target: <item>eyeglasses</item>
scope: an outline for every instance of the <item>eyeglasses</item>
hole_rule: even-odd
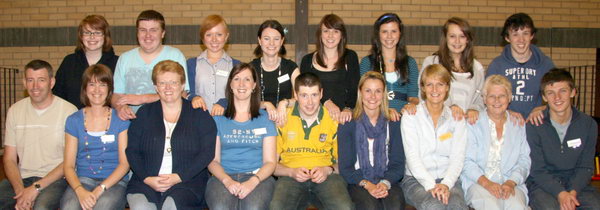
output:
[[[94,36],[96,37],[103,36],[103,32],[97,31],[95,32],[85,31],[81,33],[84,35],[82,36],[87,36],[89,37]]]
[[[178,81],[163,81],[165,82],[160,81],[162,82],[157,82],[157,86],[163,88],[167,86],[172,87],[177,86],[181,83]]]

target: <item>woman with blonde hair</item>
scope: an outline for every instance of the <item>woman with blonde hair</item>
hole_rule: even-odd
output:
[[[359,91],[354,112],[353,120],[343,125],[339,125],[338,131],[339,165],[340,173],[349,185],[348,191],[357,209],[404,209],[404,196],[398,182],[404,177],[405,159],[400,130],[400,121],[390,121],[390,112],[388,107],[387,90],[384,76],[378,72],[370,71],[361,76],[358,87]]]
[[[407,203],[419,209],[446,209],[450,210],[467,209],[464,199],[464,194],[460,183],[459,176],[462,170],[465,156],[466,136],[466,127],[464,119],[458,120],[452,117],[452,111],[443,103],[448,97],[451,84],[451,75],[441,64],[433,64],[425,68],[420,79],[420,91],[424,102],[419,104],[415,115],[403,115],[401,122],[402,139],[406,157],[406,172],[401,184],[402,189],[407,199]]]

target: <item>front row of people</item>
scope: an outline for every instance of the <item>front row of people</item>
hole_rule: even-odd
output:
[[[515,121],[506,110],[511,99],[511,84],[503,76],[491,76],[484,82],[483,97],[487,108],[474,125],[453,118],[450,108],[444,105],[451,85],[451,76],[441,64],[425,67],[419,82],[423,102],[416,106],[416,114],[405,113],[399,122],[390,120],[385,79],[379,72],[367,72],[360,80],[353,120],[342,125],[332,120],[328,110],[319,102],[323,94],[319,77],[310,73],[301,74],[295,79],[294,92],[296,101],[287,107],[287,123],[277,128],[269,119],[266,111],[260,109],[260,90],[256,83],[258,76],[251,65],[241,64],[234,67],[228,79],[225,93],[229,103],[223,115],[212,118],[205,110],[192,108],[192,103],[182,98],[186,80],[183,66],[170,60],[160,62],[153,68],[152,79],[160,100],[143,106],[131,122],[120,120],[109,105],[113,89],[112,74],[104,65],[92,65],[84,72],[81,93],[82,109],[77,112],[74,106],[50,93],[54,82],[52,67],[46,61],[34,60],[25,66],[24,84],[30,96],[10,107],[7,118],[4,162],[7,179],[0,182],[0,209],[57,209],[123,209],[127,200],[131,209],[196,209],[206,205],[213,209],[305,209],[309,204],[325,209],[403,209],[406,203],[421,209],[514,209],[551,209],[600,208],[600,193],[590,185],[598,127],[592,118],[572,107],[571,99],[576,93],[573,77],[564,70],[555,69],[543,76],[541,93],[549,108],[544,111],[544,123],[538,126]],[[131,167],[132,175],[126,175]]]

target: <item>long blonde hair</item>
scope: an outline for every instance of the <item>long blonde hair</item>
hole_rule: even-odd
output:
[[[365,82],[370,79],[376,80],[382,83],[384,88],[383,93],[382,101],[380,105],[380,110],[382,114],[386,119],[390,119],[389,109],[388,104],[389,104],[388,99],[388,93],[386,83],[384,77],[381,73],[374,71],[369,71],[361,77],[358,85],[357,98],[356,104],[353,113],[353,119],[359,119],[364,111],[363,107],[361,90]]]

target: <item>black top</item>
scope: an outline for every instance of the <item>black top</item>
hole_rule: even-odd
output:
[[[257,83],[261,89],[264,98],[263,101],[271,102],[275,106],[277,106],[277,103],[283,99],[291,99],[293,94],[292,79],[292,74],[294,70],[298,67],[296,63],[288,59],[282,58],[279,67],[273,71],[269,72],[262,70],[260,58],[256,58],[250,63],[255,69],[259,79]],[[280,83],[278,78],[287,74],[288,79]],[[277,92],[279,87],[279,93]]]
[[[204,194],[209,175],[207,166],[214,159],[217,130],[215,122],[208,112],[201,109],[193,109],[190,101],[183,99],[181,114],[172,132],[171,142],[172,154],[172,173],[178,174],[182,182],[174,185],[163,193],[155,191],[142,180],[150,176],[158,176],[162,162],[165,140],[165,127],[161,102],[159,101],[143,105],[136,113],[137,118],[132,120],[128,132],[128,145],[126,153],[133,174],[128,184],[127,193],[143,193],[148,201],[154,203],[158,206],[162,206],[162,202],[169,196],[173,198],[178,209],[199,209],[204,200]]]
[[[83,50],[77,50],[72,54],[66,55],[56,73],[56,81],[53,89],[53,93],[76,106],[79,110],[84,106],[80,100],[82,76],[86,68],[90,66],[87,61],[87,59]],[[103,52],[98,64],[103,64],[109,67],[114,75],[115,68],[118,58],[112,49],[108,52]]]
[[[354,50],[346,49],[345,58],[346,64],[344,69],[336,69],[332,71],[321,71],[316,69],[312,64],[314,52],[306,55],[302,59],[300,73],[309,72],[315,73],[320,78],[323,89],[323,96],[321,100],[321,104],[330,99],[340,108],[340,110],[346,107],[354,108],[355,106],[357,95],[357,88],[360,77],[358,57]]]

